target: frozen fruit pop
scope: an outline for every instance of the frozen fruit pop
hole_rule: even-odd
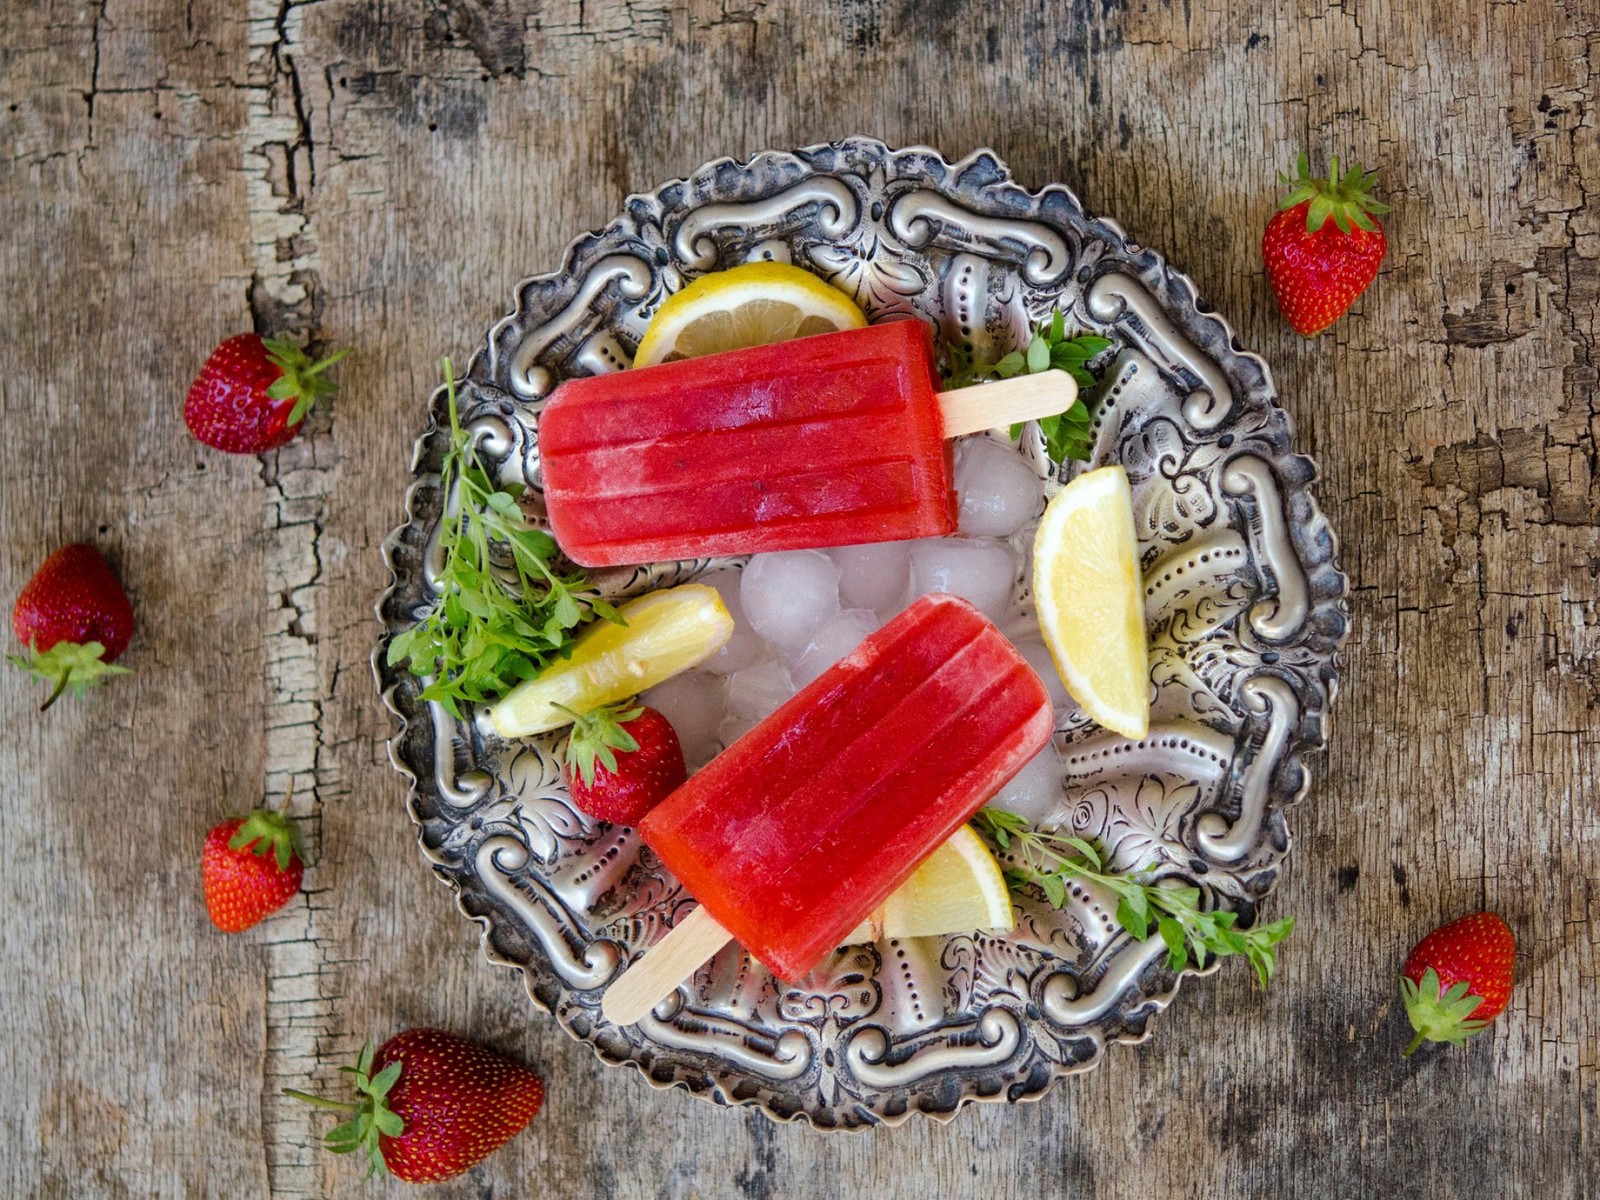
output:
[[[637,1019],[731,936],[782,979],[799,979],[848,936],[919,864],[1022,768],[1048,741],[1053,725],[1052,703],[1032,668],[985,616],[959,597],[937,594],[923,597],[763,721],[651,811],[639,827],[643,838],[702,906],[604,996],[605,1015],[621,1024]],[[674,940],[693,945],[682,960],[675,959]]]
[[[1054,371],[940,395],[928,326],[910,319],[566,382],[551,397],[538,420],[538,436],[545,499],[552,532],[568,557],[583,566],[598,567],[686,558],[931,537],[954,532],[958,523],[946,438],[1063,411],[1076,400],[1076,385],[1065,372]]]

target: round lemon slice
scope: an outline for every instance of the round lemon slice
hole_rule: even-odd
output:
[[[1015,923],[1010,894],[996,858],[970,826],[964,826],[932,853],[901,886],[891,894],[876,917],[884,938],[930,936],[986,930],[1010,931]]]
[[[1083,474],[1060,491],[1049,503],[1038,527],[1034,552],[1033,587],[1041,630],[1066,688],[1097,723],[1129,738],[1142,738],[1148,734],[1150,699],[1147,641],[1130,484],[1122,467],[1109,466]]]
[[[848,296],[809,272],[789,264],[758,261],[705,275],[670,297],[651,320],[633,358],[635,368],[865,326],[866,317]]]

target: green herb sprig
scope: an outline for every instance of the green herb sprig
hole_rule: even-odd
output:
[[[1076,879],[1100,884],[1118,896],[1117,921],[1136,940],[1145,941],[1153,930],[1167,946],[1169,968],[1182,971],[1192,957],[1202,967],[1213,957],[1244,955],[1254,967],[1264,989],[1275,971],[1274,947],[1288,936],[1295,924],[1292,916],[1245,930],[1235,928],[1237,914],[1229,911],[1203,911],[1197,888],[1161,886],[1135,874],[1108,873],[1102,852],[1086,839],[1033,828],[1023,816],[989,807],[979,812],[973,823],[1003,852],[1014,850],[1021,864],[1005,870],[1007,882],[1014,889],[1035,885],[1056,909],[1066,904],[1069,881]]]
[[[441,469],[441,490],[447,501],[454,495],[454,511],[443,518],[439,536],[445,564],[438,580],[438,600],[425,618],[390,642],[387,658],[391,665],[405,661],[414,675],[432,677],[421,697],[440,702],[452,715],[460,717],[460,704],[490,701],[568,652],[577,629],[595,616],[622,624],[619,614],[592,589],[582,571],[558,572],[554,565],[559,549],[548,533],[528,525],[516,502],[522,487],[496,483],[480,460],[475,438],[460,425],[454,379],[448,358],[444,363],[451,436]]]
[[[1054,369],[1066,370],[1082,387],[1090,387],[1097,381],[1087,365],[1113,344],[1107,338],[1085,334],[1067,337],[1064,314],[1057,308],[1048,320],[1040,324],[1025,348],[1008,353],[992,365],[972,358],[971,352],[959,347],[952,351],[948,386],[953,388]],[[1037,420],[1045,437],[1047,455],[1057,464],[1067,459],[1089,461],[1092,451],[1090,410],[1081,396],[1066,412]],[[1017,425],[1010,430],[1013,440],[1019,437],[1023,426]]]

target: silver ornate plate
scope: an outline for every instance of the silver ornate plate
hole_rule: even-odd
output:
[[[1290,849],[1285,812],[1307,788],[1306,754],[1321,748],[1348,616],[1334,537],[1311,495],[1314,464],[1291,450],[1291,431],[1264,361],[1240,350],[1222,318],[1199,310],[1193,283],[1057,185],[1030,192],[987,150],[950,164],[934,151],[855,139],[741,162],[724,159],[627,202],[616,220],[572,244],[561,270],[519,284],[515,311],[492,327],[463,387],[462,410],[504,478],[540,482],[536,423],[543,399],[561,378],[625,368],[646,323],[664,299],[702,272],[761,257],[795,261],[851,293],[873,319],[912,314],[936,324],[943,340],[997,358],[1058,305],[1072,324],[1112,339],[1097,399],[1095,460],[1122,462],[1132,479],[1148,600],[1154,709],[1149,737],[1130,743],[1066,711],[1056,735],[1065,770],[1060,816],[1105,843],[1116,865],[1150,864],[1253,922]],[[383,545],[393,580],[376,605],[386,633],[373,659],[382,698],[401,723],[389,746],[426,856],[482,931],[489,959],[521,970],[530,997],[608,1062],[633,1064],[650,1083],[830,1129],[899,1123],[916,1111],[947,1119],[969,1101],[1037,1099],[1060,1077],[1094,1066],[1108,1042],[1140,1040],[1179,986],[1157,939],[1138,944],[1117,928],[1109,897],[1080,886],[1061,912],[1021,896],[1016,931],[843,948],[801,985],[781,985],[737,947],[729,947],[638,1026],[616,1028],[598,1014],[603,989],[693,903],[630,830],[592,823],[570,806],[548,739],[507,744],[481,720],[458,721],[419,698],[417,680],[384,664],[387,639],[428,608],[437,551],[443,399],[437,392],[415,453],[406,520]],[[625,595],[689,578],[724,561],[662,564],[598,576],[607,594]],[[1031,611],[1020,572],[1015,611]]]

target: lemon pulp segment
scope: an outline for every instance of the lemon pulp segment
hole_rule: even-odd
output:
[[[733,620],[716,589],[699,583],[651,592],[617,606],[626,625],[597,620],[575,641],[570,658],[555,662],[540,675],[517,686],[489,709],[490,722],[503,737],[523,737],[552,730],[570,723],[573,718],[557,705],[579,713],[631,697],[705,660],[728,641],[734,630]]]
[[[1009,891],[999,866],[992,853],[970,826],[964,826],[937,848],[885,902],[877,919],[884,937],[930,936],[986,930],[1007,931],[1013,928],[1014,916]]]
[[[864,326],[867,319],[850,297],[809,272],[787,263],[755,262],[704,275],[668,299],[652,319],[634,356],[635,368]]]
[[[1147,641],[1131,491],[1125,470],[1111,465],[1079,476],[1051,500],[1040,522],[1035,541],[1033,587],[1041,630],[1065,687],[1094,720],[1105,727],[1130,738],[1144,738],[1149,728],[1150,694]]]

